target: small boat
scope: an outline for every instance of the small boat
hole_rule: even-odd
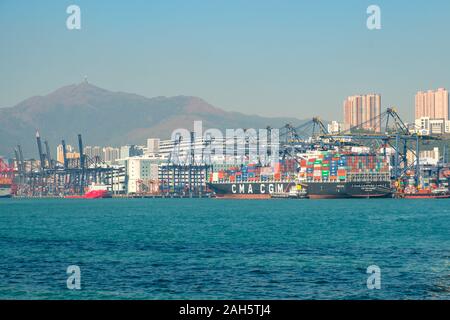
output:
[[[77,195],[65,196],[65,198],[70,199],[96,199],[107,198],[111,198],[112,196],[108,189],[106,185],[100,184],[93,184],[88,187],[88,189],[84,195]]]
[[[450,194],[448,189],[444,188],[438,188],[431,190],[427,189],[419,190],[416,192],[404,193],[402,194],[402,198],[409,199],[443,199],[450,198]]]
[[[0,158],[0,198],[8,198],[12,197],[13,191],[13,172],[14,174],[13,168],[9,166],[4,162],[2,158]]]
[[[4,179],[0,178],[0,198],[11,198],[12,196],[12,182],[9,180]]]
[[[290,192],[278,192],[271,194],[271,198],[276,199],[304,199],[308,198],[306,190],[301,187],[297,186],[292,186],[289,191]]]

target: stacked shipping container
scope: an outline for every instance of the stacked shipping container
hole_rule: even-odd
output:
[[[262,167],[256,164],[252,164],[237,166],[222,166],[209,177],[209,182],[241,182],[248,181],[252,182],[261,181],[293,181],[297,180],[311,182],[342,182],[347,180],[350,174],[389,174],[389,162],[384,156],[375,154],[359,154],[331,151],[316,151],[312,153],[306,154],[298,161],[294,159],[289,159],[283,160],[271,167]]]
[[[319,153],[312,154],[305,160],[306,170],[301,169],[300,178],[305,177],[308,182],[314,181],[321,182],[328,182],[345,181],[349,174],[357,173],[360,174],[368,174],[389,173],[389,161],[382,156],[374,154],[356,154],[344,153],[340,154],[335,152],[317,152]]]
[[[283,160],[270,167],[262,167],[256,164],[250,164],[238,166],[215,166],[214,171],[207,179],[211,182],[221,182],[225,181],[234,182],[251,181],[249,182],[264,181],[282,181],[290,179],[295,180],[297,172],[297,162],[293,159],[286,159],[288,160]]]

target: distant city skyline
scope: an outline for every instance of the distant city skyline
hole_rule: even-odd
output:
[[[134,93],[149,97],[186,95],[200,97],[221,109],[265,116],[284,116],[304,119],[317,115],[325,119],[342,121],[342,101],[351,94],[378,92],[383,98],[382,110],[395,106],[406,121],[413,121],[415,116],[415,96],[418,91],[425,91],[435,88],[450,88],[450,46],[447,32],[450,28],[450,1],[438,0],[409,4],[383,0],[375,2],[381,9],[383,29],[370,31],[366,28],[367,8],[372,2],[355,0],[326,2],[287,1],[236,1],[217,2],[194,0],[187,3],[181,0],[159,1],[108,2],[79,0],[75,3],[81,8],[81,30],[66,30],[66,8],[73,3],[69,1],[41,1],[37,3],[20,0],[5,0],[0,3],[0,67],[3,75],[0,79],[0,107],[10,107],[31,96],[43,95],[68,84],[81,82],[86,75],[91,83],[110,90]],[[425,39],[433,46],[417,46],[419,39]]]

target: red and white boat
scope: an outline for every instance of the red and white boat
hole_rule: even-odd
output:
[[[448,189],[446,188],[438,188],[431,190],[432,189],[412,190],[406,190],[403,194],[403,198],[408,199],[443,199],[450,198],[450,194]]]
[[[85,194],[80,196],[79,195],[69,196],[65,196],[65,198],[74,199],[96,199],[107,198],[111,198],[112,196],[108,189],[106,185],[102,184],[93,184],[88,187],[88,188]]]

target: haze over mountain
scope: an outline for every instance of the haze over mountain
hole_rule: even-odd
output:
[[[184,128],[191,130],[195,120],[203,120],[203,130],[210,128],[217,128],[223,130],[227,128],[264,128],[269,125],[276,128],[280,127],[287,123],[298,125],[306,121],[292,118],[270,118],[225,111],[209,104],[200,98],[189,96],[161,97],[148,98],[134,94],[119,92],[112,92],[84,82],[63,87],[45,96],[37,96],[27,99],[13,107],[0,109],[0,154],[11,155],[15,146],[20,143],[26,156],[37,157],[35,134],[38,129],[42,138],[48,140],[54,157],[56,145],[64,138],[68,144],[76,145],[76,137],[78,133],[82,133],[85,145],[114,146],[129,144],[145,144],[146,139],[152,137],[168,139],[175,128]]]

